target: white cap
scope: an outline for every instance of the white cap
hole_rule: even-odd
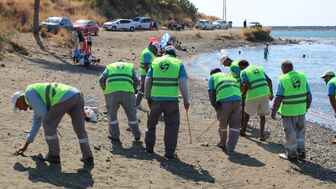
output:
[[[18,108],[16,106],[17,101],[20,97],[24,95],[25,94],[21,91],[18,91],[14,93],[11,99],[11,102],[13,106],[13,111],[16,112]]]

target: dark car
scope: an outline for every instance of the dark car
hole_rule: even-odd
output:
[[[168,23],[167,28],[170,30],[178,30],[176,31],[184,30],[184,26],[183,24],[179,24],[176,20],[170,20]]]
[[[63,28],[64,29],[70,30],[70,31],[74,29],[73,25],[71,21],[68,17],[47,17],[49,18],[45,21],[41,22],[40,27],[41,28],[46,28],[48,32],[54,32],[56,33],[59,29]]]
[[[77,30],[81,31],[85,33],[91,34],[97,36],[99,31],[99,27],[97,23],[95,22],[97,21],[91,20],[85,20],[81,19],[83,20],[77,20],[74,24],[74,28]]]

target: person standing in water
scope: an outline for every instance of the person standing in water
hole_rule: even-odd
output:
[[[269,43],[266,43],[266,45],[264,49],[264,59],[267,60],[268,60],[269,50]]]

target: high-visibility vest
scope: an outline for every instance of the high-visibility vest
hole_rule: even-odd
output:
[[[28,92],[26,91],[34,90],[39,96],[47,107],[47,111],[48,110],[53,106],[59,103],[64,95],[70,90],[74,87],[72,87],[61,83],[36,83],[28,86],[25,91]],[[26,99],[27,104],[29,104],[28,100]]]
[[[140,56],[140,75],[142,76],[146,76],[147,73],[145,69],[145,65],[144,58],[146,54],[149,54],[151,57],[150,65],[152,63],[155,58],[155,55],[147,48],[145,48],[142,52]]]
[[[239,64],[240,60],[235,60],[237,61],[233,61],[230,66],[230,71],[233,77],[236,78],[239,83],[240,83],[240,69]],[[239,70],[239,71],[238,75],[236,72],[233,71],[235,70]]]
[[[260,97],[267,96],[271,93],[270,92],[263,68],[252,65],[251,65],[246,68],[246,69],[241,72],[244,73],[245,73],[248,79],[248,90],[246,96],[246,101],[249,101]]]
[[[223,100],[229,97],[236,96],[241,96],[240,87],[240,86],[236,79],[230,74],[221,73],[217,73],[210,76],[213,78],[215,90],[216,92],[216,100],[217,102],[221,100]]]
[[[106,69],[107,71],[107,77],[105,87],[104,94],[109,94],[115,92],[125,92],[134,93],[133,69],[133,63],[117,62],[107,65]]]
[[[335,77],[330,80],[329,81],[327,84],[328,85],[332,83],[333,84],[336,86],[336,77]],[[335,93],[336,95],[336,90]]]
[[[178,80],[180,68],[182,64],[182,61],[174,57],[167,55],[165,55],[165,56],[157,58],[154,60],[151,67],[153,72],[152,81],[151,97],[178,97],[179,94],[178,89]]]
[[[304,74],[299,72],[292,71],[288,73],[281,76],[280,77],[280,82],[284,90],[282,103],[281,103],[280,107],[279,112],[282,116],[295,116],[304,115],[307,111],[307,91],[308,93],[307,84],[307,80]]]

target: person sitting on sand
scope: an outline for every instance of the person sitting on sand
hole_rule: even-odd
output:
[[[336,93],[336,80],[335,73],[331,71],[329,71],[327,72],[320,77],[325,81],[326,85],[327,84],[329,100],[331,105],[333,109],[335,114],[334,116],[336,117],[336,97],[335,99]],[[332,142],[334,144],[336,144],[336,135],[334,139]]]
[[[241,99],[240,85],[234,77],[229,73],[224,73],[218,68],[211,70],[208,87],[209,98],[212,106],[213,106],[217,113],[217,118],[219,121],[219,128],[218,130],[220,138],[220,142],[216,145],[220,148],[226,153],[231,154],[234,150],[239,138],[241,121]]]
[[[93,156],[90,148],[89,141],[85,128],[84,111],[84,100],[79,90],[73,87],[59,83],[36,83],[28,86],[24,92],[19,91],[14,94],[12,98],[12,102],[15,110],[22,110],[26,111],[31,108],[34,112],[32,128],[26,139],[25,144],[15,153],[18,155],[22,155],[27,149],[37,135],[42,123],[44,130],[46,143],[48,144],[49,151],[44,160],[51,163],[60,164],[60,147],[57,132],[58,125],[65,113],[69,114],[72,120],[74,130],[79,140],[80,147],[82,154],[82,160],[84,163],[84,167],[93,167],[94,163]]]
[[[306,156],[305,147],[305,115],[310,106],[312,101],[312,97],[307,79],[304,73],[295,71],[293,65],[290,61],[286,61],[282,63],[281,68],[283,73],[280,77],[280,79],[277,91],[276,97],[273,104],[271,117],[276,120],[276,113],[279,112],[282,118],[282,123],[284,128],[286,139],[285,150],[286,148],[286,153],[282,154],[279,154],[279,157],[285,159],[292,161],[296,161],[297,159],[304,160]]]

